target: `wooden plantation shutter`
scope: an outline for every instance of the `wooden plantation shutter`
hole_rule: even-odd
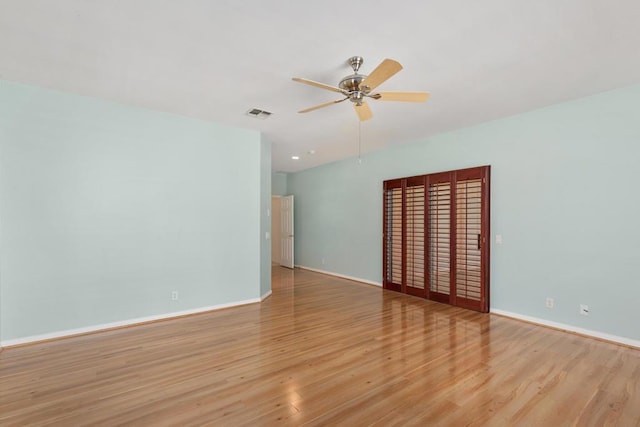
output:
[[[384,181],[384,203],[383,284],[385,288],[484,312],[489,310],[489,302],[489,166],[476,168]]]
[[[384,238],[383,247],[384,245],[383,267],[385,272],[383,282],[385,288],[393,290],[400,291],[402,286],[403,280],[402,256],[403,248],[402,238],[403,208],[402,180],[386,181],[384,190],[383,233]]]
[[[425,296],[425,241],[425,190],[424,177],[407,178],[405,193],[405,222],[404,241],[406,242],[405,249],[405,256],[406,262],[404,267],[406,272],[406,287],[403,291],[410,294],[420,296]]]
[[[451,292],[450,285],[452,278],[452,263],[451,209],[452,193],[450,172],[429,176],[428,208],[429,238],[428,242],[429,248],[429,290],[431,299],[443,302],[449,302]]]
[[[489,273],[487,269],[488,263],[484,261],[488,255],[488,214],[483,211],[488,207],[488,186],[483,185],[487,179],[486,175],[488,171],[482,168],[474,168],[456,172],[455,223],[456,257],[455,280],[455,305],[480,311],[488,311],[488,296],[483,284],[488,281],[484,276]],[[483,226],[483,218],[486,223],[486,231]],[[482,194],[486,186],[487,194]]]

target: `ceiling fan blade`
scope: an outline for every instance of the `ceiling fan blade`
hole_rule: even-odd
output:
[[[332,86],[321,83],[306,79],[302,78],[295,77],[291,80],[301,83],[309,85],[328,90],[344,94],[346,95],[345,91],[337,87]]]
[[[375,88],[398,72],[403,68],[401,64],[394,60],[390,59],[386,59],[376,67],[368,76],[365,80],[361,82],[360,87],[367,86],[371,90],[375,89]]]
[[[371,96],[372,98],[383,101],[391,101],[414,102],[424,102],[428,99],[430,94],[427,92],[381,92]]]
[[[345,98],[343,99],[337,100],[321,104],[305,109],[298,111],[298,113],[305,113],[319,109],[335,104],[342,102],[349,98]]]
[[[365,121],[370,119],[374,116],[373,115],[371,111],[367,102],[363,101],[361,105],[354,104],[354,107],[358,116],[360,121]]]

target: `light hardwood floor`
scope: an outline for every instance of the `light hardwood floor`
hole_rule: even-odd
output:
[[[10,349],[0,352],[0,425],[151,425],[204,425],[225,426],[296,425],[463,426],[468,425],[529,426],[605,425],[640,426],[640,351],[492,315],[485,315],[306,271],[274,268],[273,295],[262,303],[139,326]]]

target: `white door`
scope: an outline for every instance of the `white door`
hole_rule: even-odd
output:
[[[280,265],[290,268],[294,268],[294,195],[281,197],[281,226],[280,230],[281,250]]]

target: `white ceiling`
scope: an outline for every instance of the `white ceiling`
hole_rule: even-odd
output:
[[[607,90],[640,82],[640,1],[636,0],[353,0],[349,1],[255,0],[0,0],[0,78],[261,131],[273,142],[273,171],[293,172],[358,154],[358,120],[349,101],[302,115],[295,111],[341,97],[337,94],[291,81],[291,77],[302,77],[333,85],[352,72],[345,61],[356,54],[365,58],[361,71],[365,75],[386,57],[402,62],[404,69],[378,88],[384,91],[431,91],[431,99],[425,104],[369,101],[375,117],[362,124],[362,152],[368,151]],[[268,120],[260,120],[244,115],[253,106],[275,113]]]

